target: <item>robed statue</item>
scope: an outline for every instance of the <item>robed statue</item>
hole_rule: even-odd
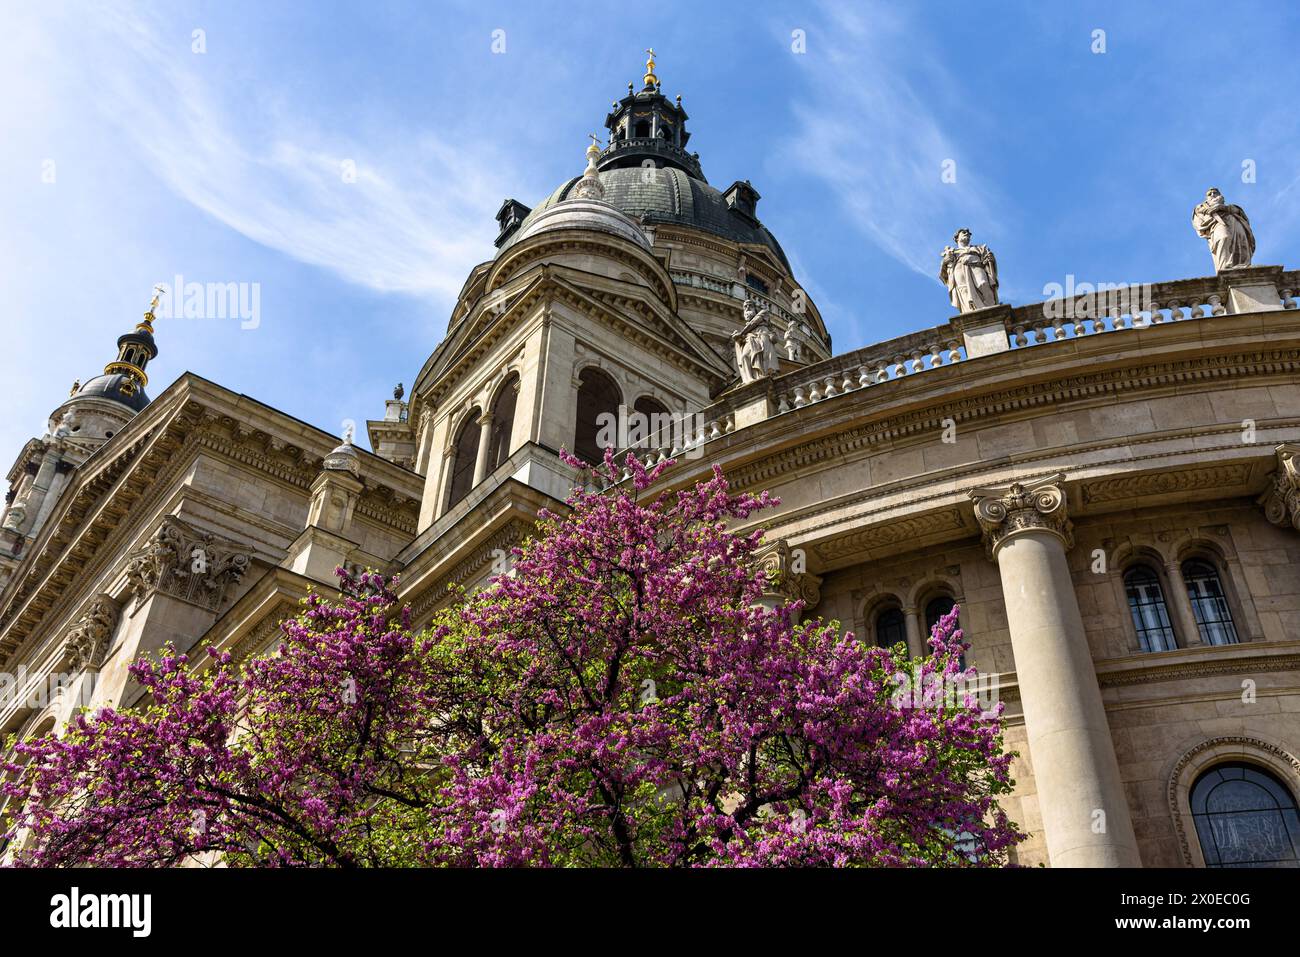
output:
[[[770,320],[768,310],[753,299],[746,299],[743,305],[744,327],[733,334],[732,338],[742,382],[747,383],[779,371],[779,360],[776,344],[775,330]]]
[[[1241,207],[1226,203],[1222,194],[1217,188],[1211,188],[1207,191],[1205,201],[1197,205],[1193,210],[1192,223],[1198,235],[1206,239],[1214,261],[1216,273],[1231,269],[1250,266],[1256,245],[1248,219]]]
[[[997,265],[992,251],[985,245],[971,246],[971,230],[962,227],[953,235],[957,247],[945,246],[941,255],[940,279],[947,286],[952,305],[962,313],[975,311],[998,304],[997,290],[998,286]]]

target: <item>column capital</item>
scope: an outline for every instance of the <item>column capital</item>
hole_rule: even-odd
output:
[[[1065,478],[1064,472],[1026,483],[1015,482],[1006,487],[986,487],[973,489],[967,492],[974,504],[975,516],[980,525],[989,557],[995,560],[1001,544],[1017,534],[1029,531],[1048,531],[1059,537],[1067,550],[1073,546],[1072,525],[1067,514],[1065,495],[1060,487]]]
[[[764,591],[765,597],[778,601],[803,600],[806,610],[812,610],[820,601],[821,595],[820,588],[823,578],[807,571],[806,553],[800,548],[792,549],[784,538],[762,543],[753,555],[760,569],[765,573],[768,584]]]
[[[1300,443],[1285,443],[1276,447],[1277,469],[1269,486],[1258,501],[1263,507],[1268,520],[1280,526],[1300,530]]]
[[[129,556],[125,572],[128,586],[140,604],[156,592],[162,592],[212,611],[220,610],[231,587],[239,583],[252,562],[251,550],[243,544],[224,539],[192,526],[173,515],[165,515],[160,526],[143,546]]]

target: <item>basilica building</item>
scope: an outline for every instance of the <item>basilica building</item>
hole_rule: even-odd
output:
[[[242,657],[268,649],[308,589],[331,590],[336,566],[370,566],[398,575],[419,626],[456,595],[504,572],[542,507],[559,509],[578,476],[559,450],[595,460],[608,445],[652,461],[675,459],[659,480],[664,490],[686,486],[720,465],[736,489],[774,492],[781,505],[758,514],[773,598],[802,598],[805,616],[837,621],[861,640],[923,649],[928,629],[956,603],[970,646],[965,658],[1006,708],[1006,746],[1019,752],[1007,812],[1030,836],[1015,852],[1018,864],[1099,867],[1300,866],[1300,271],[1251,263],[1255,243],[1246,214],[1212,189],[1177,242],[1201,245],[1209,274],[1016,306],[999,302],[996,256],[967,229],[936,239],[936,267],[950,295],[934,294],[932,326],[841,354],[760,211],[760,192],[748,181],[709,183],[680,99],[663,96],[653,62],[603,119],[608,142],[544,199],[503,201],[495,246],[467,276],[443,338],[419,369],[393,369],[406,383],[367,426],[372,452],[188,371],[150,396],[149,375],[165,364],[166,328],[150,312],[120,339],[103,373],[78,384],[13,460],[0,532],[0,739],[57,731],[78,706],[134,705],[142,696],[126,669],[137,656],[173,642],[199,659],[212,647]]]

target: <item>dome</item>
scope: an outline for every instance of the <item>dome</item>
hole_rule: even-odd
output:
[[[128,381],[128,376],[118,373],[99,375],[85,383],[77,392],[73,398],[94,397],[114,400],[137,412],[143,409],[150,401],[143,388],[137,386],[129,393],[122,390],[123,383]],[[130,385],[137,385],[132,381]]]
[[[671,224],[692,227],[738,243],[762,244],[770,247],[788,270],[789,264],[775,237],[761,224],[732,209],[721,192],[702,180],[674,167],[632,167],[607,169],[598,174],[604,193],[604,203],[611,205],[634,220],[650,224]],[[576,177],[563,184],[524,218],[519,228],[502,246],[503,250],[524,237],[538,231],[533,227],[565,201],[581,178]]]
[[[586,198],[572,198],[561,202],[549,203],[535,211],[526,218],[512,241],[516,242],[545,231],[561,229],[593,229],[616,235],[647,250],[652,248],[641,227],[631,218],[614,205],[604,201]]]

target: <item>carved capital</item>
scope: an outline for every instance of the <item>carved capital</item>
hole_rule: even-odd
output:
[[[981,527],[989,557],[994,559],[1001,544],[1016,534],[1028,531],[1048,531],[1060,537],[1067,549],[1073,546],[1072,524],[1068,518],[1064,493],[1060,486],[1065,478],[1063,472],[1028,483],[1017,482],[1003,488],[976,488],[968,493],[974,504],[975,515]]]
[[[70,629],[65,640],[65,645],[78,671],[95,670],[101,667],[107,654],[112,636],[117,624],[119,612],[118,604],[108,594],[100,594],[93,599],[86,610]]]
[[[783,538],[761,546],[754,556],[767,581],[764,591],[765,597],[781,601],[803,600],[806,610],[811,610],[820,602],[822,577],[807,571],[805,551],[799,548],[792,549]]]
[[[129,588],[140,602],[158,591],[214,611],[223,604],[229,588],[241,580],[251,561],[251,555],[246,547],[194,528],[174,516],[165,516],[161,526],[143,547],[129,557],[126,572]]]
[[[1286,443],[1276,447],[1277,469],[1268,488],[1259,499],[1268,520],[1280,526],[1300,530],[1300,443]]]

